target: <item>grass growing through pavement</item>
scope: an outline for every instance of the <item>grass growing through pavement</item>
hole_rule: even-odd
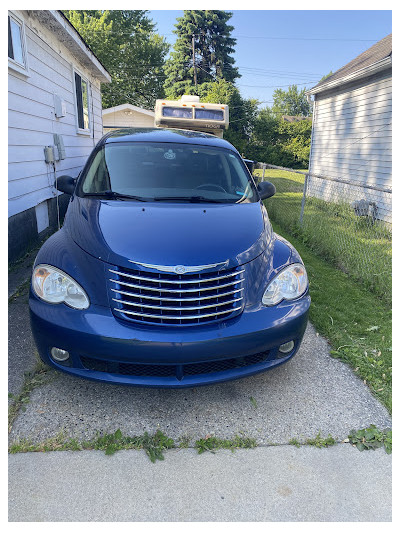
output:
[[[335,445],[336,443],[335,439],[329,434],[326,438],[321,437],[320,432],[315,436],[317,437],[310,439],[306,439],[306,444],[309,445],[314,446],[319,448],[331,446]]]
[[[8,409],[8,428],[10,433],[13,424],[20,411],[25,409],[30,400],[30,395],[33,389],[48,382],[50,372],[52,372],[50,368],[41,361],[37,353],[35,353],[37,361],[35,367],[32,371],[25,372],[24,377],[24,383],[21,391],[18,395],[8,394],[12,401]]]
[[[300,442],[297,438],[293,438],[289,440],[289,444],[294,446],[298,448],[302,445],[307,445],[314,446],[318,448],[321,448],[335,445],[337,442],[330,433],[326,438],[322,437],[319,431],[315,438],[310,438],[303,442]]]
[[[382,430],[371,424],[368,428],[364,428],[359,430],[352,430],[346,439],[340,442],[343,443],[349,443],[360,451],[369,450],[374,450],[383,447],[387,454],[392,454],[392,430],[389,428]],[[314,446],[318,448],[325,448],[340,443],[329,434],[327,438],[323,438],[319,431],[315,438],[310,438],[301,442],[295,438],[289,439],[289,444],[299,448],[303,445],[307,445]]]
[[[144,450],[153,464],[157,460],[163,460],[165,451],[169,449],[178,448],[189,448],[189,439],[184,436],[179,445],[176,445],[173,439],[165,435],[161,430],[157,430],[153,435],[149,435],[146,431],[143,435],[130,437],[123,435],[119,428],[115,433],[100,435],[91,440],[79,442],[75,439],[66,439],[62,432],[56,436],[48,439],[41,443],[34,444],[27,440],[18,440],[11,444],[9,448],[9,453],[43,452],[54,451],[103,450],[106,455],[112,455],[119,450],[128,449]],[[207,436],[196,441],[194,447],[200,454],[206,451],[214,452],[218,449],[229,449],[233,451],[237,448],[253,448],[257,446],[256,440],[252,438],[237,435],[231,439],[222,439],[212,436]]]
[[[356,282],[348,275],[328,263],[314,253],[302,242],[288,233],[277,224],[273,223],[274,230],[290,241],[299,252],[306,266],[310,283],[311,306],[310,311],[310,320],[319,332],[329,339],[332,348],[331,355],[349,364],[353,369],[369,386],[374,393],[391,412],[392,347],[391,342],[391,309],[373,294]]]
[[[265,202],[271,220],[306,244],[319,255],[344,271],[388,303],[391,303],[391,250],[392,244],[391,233],[381,220],[373,224],[363,217],[356,216],[349,203],[344,202],[338,203],[328,202],[315,198],[307,197],[304,211],[303,224],[300,228],[299,221],[305,176],[284,171],[267,169],[264,179],[272,182],[276,187],[276,195]],[[261,171],[257,170],[255,174],[259,176]]]
[[[8,298],[8,302],[9,304],[13,302],[17,299],[22,296],[28,295],[29,291],[30,283],[30,279],[29,279],[25,281],[24,281],[12,295]]]
[[[124,436],[119,428],[115,433],[101,435],[97,435],[94,439],[80,442],[75,439],[66,439],[63,432],[40,443],[33,443],[26,439],[16,440],[9,446],[9,453],[47,452],[62,451],[101,450],[107,455],[114,455],[117,451],[132,449],[145,451],[153,464],[158,460],[164,460],[164,452],[170,449],[189,448],[189,437],[182,437],[179,444],[175,444],[174,440],[158,429],[152,436],[145,432],[143,436]],[[343,439],[342,443],[350,443],[361,451],[366,450],[374,450],[382,446],[389,455],[392,450],[392,431],[388,429],[382,431],[372,426],[356,431],[351,431],[347,439]],[[256,439],[248,437],[237,435],[230,439],[222,439],[208,434],[205,438],[198,439],[193,446],[200,455],[207,451],[214,453],[220,449],[228,449],[232,452],[240,448],[254,448],[258,446]],[[295,438],[291,439],[288,444],[293,445],[299,448],[303,445],[308,445],[323,448],[339,443],[329,434],[327,438],[321,437],[320,431],[316,437],[302,442]],[[268,446],[277,446],[272,443]]]
[[[197,440],[195,444],[195,448],[197,449],[199,454],[203,453],[206,451],[210,451],[213,453],[219,449],[229,449],[233,451],[238,448],[253,448],[257,446],[256,439],[237,435],[231,439],[221,439],[214,436],[207,436],[204,438]]]
[[[157,460],[164,460],[163,451],[176,447],[174,441],[159,430],[156,431],[154,435],[150,435],[146,432],[140,436],[135,436],[131,437],[123,435],[119,428],[115,433],[100,435],[91,440],[79,442],[75,439],[68,439],[66,440],[62,432],[55,437],[48,439],[44,443],[33,444],[26,440],[17,441],[12,444],[9,449],[10,453],[40,452],[57,451],[103,450],[106,455],[112,455],[119,450],[126,449],[134,449],[138,450],[143,449],[153,463]]]
[[[387,454],[391,454],[392,450],[392,429],[386,429],[382,431],[376,428],[376,426],[371,424],[368,428],[362,429],[357,431],[353,430],[350,432],[349,441],[353,446],[356,446],[359,451],[370,450],[374,450],[383,446]]]

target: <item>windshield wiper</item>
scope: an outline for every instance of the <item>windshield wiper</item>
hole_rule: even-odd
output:
[[[144,202],[151,200],[138,196],[121,193],[115,191],[109,190],[105,191],[88,193],[84,193],[84,196],[96,196],[105,197],[108,199],[131,199]]]
[[[227,200],[222,200],[212,199],[202,196],[189,196],[187,197],[183,196],[171,196],[167,197],[156,197],[151,200],[156,201],[181,201],[195,203],[227,203]]]

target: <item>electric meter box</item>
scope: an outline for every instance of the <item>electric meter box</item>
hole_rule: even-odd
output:
[[[65,100],[61,99],[61,97],[55,94],[54,95],[54,104],[55,114],[56,118],[66,117],[66,104]]]

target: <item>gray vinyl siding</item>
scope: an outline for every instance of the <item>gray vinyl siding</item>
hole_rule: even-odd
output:
[[[309,194],[330,201],[348,201],[364,199],[377,203],[378,217],[391,223],[391,194],[362,187],[364,184],[382,189],[392,189],[392,76],[389,70],[361,80],[315,95],[312,140],[309,170],[313,173],[338,179],[349,180],[360,186],[343,185],[312,177],[309,183]]]
[[[55,162],[57,175],[68,174],[74,177],[78,175],[89,154],[102,135],[102,117],[100,83],[70,52],[56,37],[52,32],[35,21],[25,11],[16,12],[25,21],[26,49],[28,69],[27,77],[9,68],[8,82],[9,184],[9,217],[31,208],[46,200],[53,198],[56,194],[54,187],[55,176],[53,166],[45,163],[44,156],[44,146],[54,145],[53,133],[61,134],[65,145],[66,159]],[[91,126],[90,134],[78,133],[77,126],[73,73],[75,68],[89,83],[89,102]],[[66,103],[66,116],[59,118],[54,117],[54,94],[60,96]]]

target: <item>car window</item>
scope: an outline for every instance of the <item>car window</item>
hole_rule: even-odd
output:
[[[238,155],[230,150],[206,146],[172,143],[127,143],[107,143],[97,152],[81,180],[81,192],[87,195],[107,191],[149,199],[183,201],[193,198],[231,203],[258,201],[258,196],[245,166]]]

